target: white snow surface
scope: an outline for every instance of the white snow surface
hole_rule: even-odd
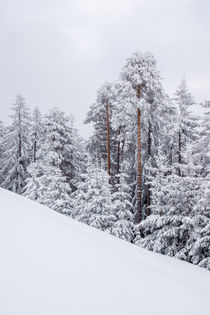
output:
[[[193,265],[171,258],[150,252],[78,222],[25,198],[0,188],[0,315],[7,315],[97,315],[117,315],[140,314],[144,315],[169,314],[190,314],[209,314],[210,306],[210,272]]]

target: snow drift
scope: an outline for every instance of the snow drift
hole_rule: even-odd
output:
[[[181,261],[150,252],[80,223],[27,199],[13,193],[0,189],[0,314],[5,315],[58,315],[73,314],[96,315],[161,314],[190,314],[208,314],[210,307],[210,275],[208,271]]]

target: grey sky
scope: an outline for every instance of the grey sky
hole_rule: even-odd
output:
[[[17,93],[21,93],[27,100],[28,106],[38,105],[44,113],[51,107],[57,106],[68,113],[72,113],[76,119],[76,124],[84,137],[90,134],[89,127],[81,125],[90,104],[94,101],[97,90],[104,81],[116,79],[126,59],[135,51],[149,51],[154,54],[158,62],[158,66],[162,74],[164,87],[169,94],[173,93],[185,73],[190,89],[197,101],[210,98],[210,0],[204,0],[74,0],[0,0],[0,39],[1,43],[0,52],[0,119],[5,121],[11,104]]]

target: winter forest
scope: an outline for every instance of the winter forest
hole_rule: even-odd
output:
[[[93,125],[93,133],[88,140],[82,139],[74,125],[74,119],[57,108],[52,108],[46,115],[42,114],[39,108],[29,109],[23,96],[17,95],[11,109],[11,124],[7,125],[0,121],[0,186],[31,199],[65,215],[151,251],[174,257],[200,266],[210,270],[210,101],[204,99],[202,106],[203,110],[200,116],[192,114],[192,106],[196,104],[188,88],[187,80],[183,79],[178,87],[174,87],[174,94],[171,98],[164,89],[162,79],[155,59],[151,53],[134,53],[127,61],[114,82],[105,82],[96,93],[95,103],[91,105],[84,123]]]

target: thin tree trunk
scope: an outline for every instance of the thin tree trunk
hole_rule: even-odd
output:
[[[125,139],[123,139],[122,142],[122,147],[120,153],[120,158],[122,162],[124,150],[125,144]],[[122,127],[125,128],[125,125]],[[121,126],[120,129],[121,131]]]
[[[179,131],[178,142],[178,162],[180,166],[179,165],[178,171],[178,175],[181,176],[181,165],[182,161],[181,154],[181,134]]]
[[[150,207],[151,201],[150,188],[150,184],[148,184],[147,187],[147,198],[146,203],[147,201],[146,206],[147,204],[146,211],[146,216],[149,216],[151,214]]]
[[[125,144],[125,139],[123,139],[122,143],[121,156],[121,161],[123,158],[123,156]]]
[[[171,150],[170,154],[171,153],[170,159],[171,167],[173,164],[173,150],[172,145],[170,150]]]
[[[19,159],[21,159],[22,155],[22,143],[21,134],[19,130],[18,139],[18,151]],[[18,119],[19,127],[20,129],[21,121],[21,117],[20,110],[19,108],[18,115]]]
[[[21,135],[19,134],[18,138],[19,136],[19,149],[18,147],[19,154],[19,158],[21,158],[22,154],[22,146]]]
[[[35,131],[35,135],[34,148],[34,162],[36,162],[36,158],[37,144],[37,139],[36,141],[37,135]]]
[[[119,174],[120,170],[120,140],[118,140],[117,149],[117,176]],[[118,136],[120,136],[120,132],[121,128],[120,126],[118,129]]]
[[[142,219],[142,215],[141,198],[141,171],[142,173],[141,166],[141,112],[139,108],[137,110],[137,223],[140,223]],[[140,98],[140,85],[138,85],[137,88],[137,96],[139,100]]]
[[[106,121],[107,137],[107,170],[109,177],[111,173],[110,171],[111,167],[110,156],[110,137],[109,122],[109,108],[108,99],[106,102]]]
[[[120,171],[120,154],[121,156],[120,147],[120,141],[118,138],[117,151],[117,169],[116,171],[117,175],[119,175]],[[118,129],[118,136],[120,136],[121,128],[120,126]],[[119,184],[120,180],[118,176],[118,184]]]
[[[147,193],[146,208],[146,215],[149,216],[150,214],[150,206],[151,202],[150,189],[150,184],[148,184],[147,187]],[[151,154],[151,125],[149,122],[148,135],[148,139],[147,143],[148,151],[148,159],[150,158]]]
[[[151,125],[149,121],[148,135],[148,159],[151,155]]]

